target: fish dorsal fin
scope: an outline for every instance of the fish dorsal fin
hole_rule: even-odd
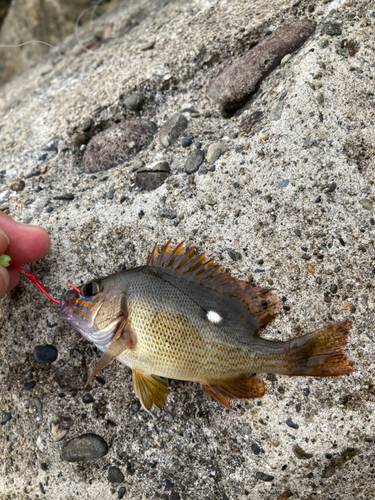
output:
[[[269,323],[276,318],[280,311],[281,301],[278,297],[272,294],[267,290],[231,276],[229,272],[223,270],[222,265],[216,265],[212,259],[206,262],[204,254],[195,255],[195,246],[184,253],[183,246],[184,242],[180,243],[174,250],[171,246],[171,241],[170,239],[159,254],[156,243],[152,252],[148,257],[146,265],[162,268],[178,274],[192,281],[199,283],[203,286],[213,289],[224,295],[235,297],[245,305],[249,313],[253,315],[259,324],[259,329],[263,328]]]

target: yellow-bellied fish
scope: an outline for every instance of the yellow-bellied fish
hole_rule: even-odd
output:
[[[194,247],[185,252],[182,243],[173,250],[169,241],[160,254],[155,246],[145,265],[88,283],[67,293],[61,300],[60,315],[88,340],[105,352],[89,377],[89,381],[115,358],[132,368],[134,390],[145,409],[150,410],[153,404],[161,408],[167,396],[167,383],[164,378],[198,382],[207,394],[229,408],[231,399],[261,396],[266,392],[265,383],[252,374],[259,373],[322,377],[342,375],[354,371],[353,363],[344,355],[343,350],[350,328],[349,321],[332,324],[300,337],[284,342],[265,340],[258,333],[279,314],[281,301],[267,290],[233,277],[211,261],[205,262],[204,254],[196,255]]]

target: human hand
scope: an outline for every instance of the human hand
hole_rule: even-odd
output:
[[[15,222],[12,218],[1,212],[0,213],[0,255],[5,254],[9,255],[14,261],[20,264],[37,261],[45,256],[50,247],[50,240],[46,230],[40,227]],[[8,291],[15,287],[20,278],[19,272],[11,266],[7,268],[0,265],[0,298]]]

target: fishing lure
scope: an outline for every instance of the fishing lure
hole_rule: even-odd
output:
[[[75,287],[61,298],[60,315],[81,334],[105,353],[90,374],[88,382],[105,367],[117,359],[132,369],[134,389],[144,408],[149,411],[155,405],[161,408],[167,397],[167,378],[200,383],[207,395],[230,409],[230,399],[249,398],[264,395],[267,386],[254,373],[271,373],[284,375],[321,377],[338,376],[354,371],[353,363],[342,353],[351,325],[348,321],[332,324],[297,338],[284,342],[263,339],[259,334],[280,312],[281,300],[267,290],[231,276],[212,260],[206,262],[204,254],[196,255],[194,248],[184,251],[182,243],[173,250],[169,240],[160,254],[155,246],[145,265]]]

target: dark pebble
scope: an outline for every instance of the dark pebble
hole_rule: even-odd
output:
[[[333,182],[329,184],[327,190],[329,192],[334,192],[337,187],[337,186],[336,182]]]
[[[165,484],[166,489],[170,489],[173,488],[174,484],[173,482],[168,479],[166,481],[166,486]]]
[[[296,412],[300,412],[301,410],[301,405],[300,404],[296,404],[295,408],[296,410]]]
[[[127,97],[124,101],[125,107],[131,111],[132,111],[136,112],[141,111],[145,102],[145,96],[142,92],[137,92]]]
[[[38,484],[40,490],[43,495],[45,494],[45,490],[43,485],[40,481]]]
[[[86,173],[92,173],[107,170],[130,160],[143,148],[149,145],[152,141],[156,130],[156,126],[153,122],[143,119],[132,119],[118,123],[99,133],[92,138],[85,149],[82,161],[82,165]]]
[[[299,229],[295,229],[294,232],[296,236],[300,237],[301,235],[301,231]]]
[[[74,200],[74,194],[70,193],[65,193],[67,194],[63,194],[55,196],[54,199],[57,200],[70,201]]]
[[[307,396],[311,393],[309,392],[311,392],[309,387],[306,387],[302,389],[302,390],[306,397]]]
[[[143,166],[137,171],[135,181],[137,187],[142,190],[147,191],[151,191],[156,189],[163,184],[168,177],[170,173],[170,166],[168,162],[164,161],[159,161],[145,167]]]
[[[34,169],[28,173],[23,177],[26,179],[28,179],[32,177],[37,176],[41,174],[41,170],[39,169]]]
[[[12,416],[11,412],[9,412],[5,414],[0,422],[0,425],[5,425],[10,419],[11,421]]]
[[[126,492],[126,488],[125,487],[121,487],[118,491],[118,500],[122,500]]]
[[[25,186],[25,182],[22,180],[15,180],[10,186],[10,188],[12,191],[19,192],[23,190]]]
[[[239,253],[230,248],[226,249],[226,250],[229,256],[233,261],[237,261],[241,259],[242,259],[242,255]]]
[[[211,85],[209,89],[209,97],[219,105],[223,113],[232,113],[243,106],[257,89],[264,78],[271,73],[271,71],[277,67],[284,56],[293,52],[300,47],[313,32],[315,28],[315,23],[306,19],[301,19],[279,28],[270,35],[266,37],[245,55],[236,61],[220,75]]]
[[[332,454],[328,453],[327,454],[326,452],[325,457],[330,460],[331,458],[332,460]]]
[[[288,468],[287,464],[284,464],[281,468],[282,471],[286,470],[287,466]]]
[[[274,478],[275,477],[268,474],[261,472],[257,471],[256,474],[255,473],[257,479],[268,482],[273,481]]]
[[[106,384],[106,380],[102,377],[101,376],[97,376],[96,375],[95,380],[98,384],[102,386]]]
[[[54,207],[49,206],[51,207],[47,207],[46,212],[48,213],[52,213],[54,209],[52,208]]]
[[[58,351],[56,347],[52,345],[40,345],[35,347],[34,352],[34,357],[37,362],[43,364],[50,364],[57,360],[58,355]]]
[[[315,203],[321,203],[322,199],[321,200],[321,196],[318,196],[315,201]]]
[[[257,443],[253,443],[251,444],[251,448],[252,452],[256,455],[259,455],[261,451],[261,449]]]
[[[330,287],[330,289],[331,293],[336,294],[338,290],[338,288],[336,284],[332,284]]]
[[[109,200],[113,200],[115,192],[115,189],[113,189],[109,191],[107,195],[107,199]]]
[[[194,149],[189,155],[186,162],[185,166],[185,170],[187,174],[191,174],[197,171],[202,163],[203,163],[205,156],[204,152],[200,149]]]
[[[176,491],[172,491],[170,496],[169,499],[170,500],[180,500],[180,494]]]
[[[23,385],[23,389],[29,391],[27,390],[32,390],[35,386],[36,384],[37,383],[33,380],[29,382],[25,382]]]
[[[286,424],[290,427],[296,429],[300,428],[299,427],[299,425],[293,422],[290,416],[286,421]]]
[[[47,463],[44,463],[44,462],[40,464],[40,469],[43,471],[47,471],[48,469]]]
[[[306,475],[306,476],[308,479],[312,479],[313,477],[313,473],[311,472]]]
[[[97,434],[89,433],[90,434],[85,434],[72,439],[62,448],[61,455],[62,459],[69,462],[83,462],[98,459],[104,456],[108,453],[108,446],[105,440]]]
[[[124,480],[124,476],[120,469],[118,467],[112,466],[110,466],[108,472],[108,481],[111,483],[122,483]]]
[[[307,250],[307,247],[305,247],[301,246],[301,250],[305,252],[307,252],[308,248]]]
[[[89,393],[85,395],[84,395],[82,399],[83,403],[88,404],[95,402],[95,401],[94,397],[90,394]]]
[[[193,135],[189,135],[185,137],[184,137],[181,142],[181,146],[185,148],[185,147],[189,147],[192,144],[194,137]]]
[[[338,22],[334,21],[328,21],[323,25],[322,30],[322,34],[325,34],[331,36],[337,36],[342,34],[342,24]]]
[[[167,148],[173,145],[176,141],[182,134],[188,126],[188,121],[183,114],[177,113],[168,119],[163,125],[160,129],[158,136],[159,142],[162,147]]]

